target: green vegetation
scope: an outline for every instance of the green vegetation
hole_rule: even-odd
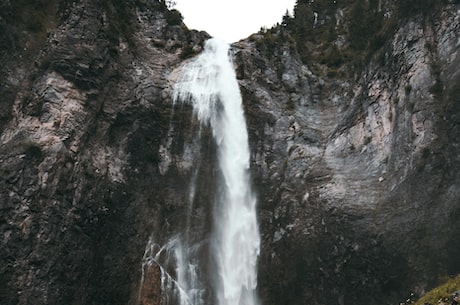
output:
[[[140,1],[135,2],[122,0],[115,0],[105,1],[99,0],[102,7],[106,8],[110,26],[107,38],[113,41],[118,41],[119,37],[122,36],[129,42],[131,42],[131,38],[136,30],[135,26],[136,22],[134,22],[135,18],[135,13],[136,7],[141,9],[147,6],[152,6],[158,11],[163,13],[165,19],[168,25],[173,26],[182,24],[183,18],[180,12],[173,8],[175,4],[169,0],[154,1],[148,4]]]
[[[132,35],[135,31],[132,20],[134,18],[133,9],[129,4],[129,2],[122,0],[111,0],[106,2],[106,10],[109,21],[108,39],[114,42],[118,43],[119,37],[122,36],[126,38],[130,43]],[[103,3],[100,4],[103,5]]]
[[[427,293],[418,300],[416,301],[414,305],[418,305],[431,304],[435,305],[438,304],[438,301],[447,298],[451,297],[452,293],[456,291],[460,290],[460,275],[457,275],[456,277],[448,279],[445,283],[433,289]]]
[[[440,74],[440,68],[439,63],[433,63],[431,66],[432,72],[435,78],[435,83],[430,87],[429,92],[436,98],[441,98],[443,93],[443,86]]]
[[[170,9],[172,10],[167,10],[165,13],[165,17],[168,25],[174,26],[175,25],[181,25],[183,20],[183,18],[181,14],[178,10],[174,9]]]
[[[401,17],[407,17],[420,13],[420,12],[425,15],[429,13],[435,6],[438,3],[442,1],[438,0],[405,0],[403,1],[398,1],[398,11]]]
[[[27,157],[33,159],[41,159],[42,157],[42,150],[39,144],[35,142],[29,141],[22,143],[22,145],[23,149]]]
[[[359,52],[367,56],[371,55],[383,46],[391,37],[393,35],[396,28],[396,18],[392,17],[385,17],[383,11],[379,9],[378,0],[357,0],[352,6],[349,12],[348,17],[350,25],[348,31],[347,36],[349,40],[351,49],[354,51]]]
[[[311,65],[319,64],[326,67],[325,74],[335,76],[346,75],[354,71],[350,67],[363,65],[365,61],[378,52],[385,44],[394,32],[396,24],[393,18],[385,17],[384,12],[380,9],[378,0],[346,0],[338,1],[334,0],[320,1],[298,0],[294,10],[294,17],[284,16],[282,25],[293,38],[302,61]]]
[[[456,103],[457,105],[459,100],[460,102],[460,82],[458,81],[454,83],[454,84],[448,91],[446,95],[449,96],[451,104],[452,103]]]
[[[50,1],[40,0],[36,1],[28,0],[19,0],[15,1],[12,1],[11,7],[12,11],[11,17],[15,19],[16,24],[19,24],[25,28],[22,29],[33,33],[37,33],[46,34],[46,29],[55,23],[56,19],[57,5],[56,1]]]
[[[439,5],[448,0],[413,0],[389,2],[383,3],[378,0],[323,0],[319,1],[303,0],[297,0],[292,17],[288,12],[284,15],[281,23],[269,30],[263,29],[258,33],[263,35],[263,39],[257,41],[259,49],[270,51],[275,49],[288,37],[292,40],[303,62],[310,65],[313,70],[322,71],[327,75],[340,76],[350,76],[357,68],[367,64],[372,57],[377,63],[385,64],[385,51],[399,24],[409,17],[419,14],[425,17]],[[439,81],[432,88],[433,94],[439,94],[442,85]],[[454,0],[456,4],[459,0]]]
[[[183,17],[181,13],[176,9],[174,8],[176,4],[176,2],[172,0],[161,0],[158,2],[160,11],[164,12],[166,21],[168,25],[172,26],[177,25],[181,25],[183,21]]]
[[[33,0],[17,0],[0,4],[0,29],[7,40],[3,42],[6,49],[15,48],[19,49],[25,57],[34,56],[37,49],[40,49],[46,40],[48,32],[56,27],[57,23],[57,12],[58,6],[57,1]]]
[[[196,53],[191,46],[187,44],[182,49],[182,50],[180,54],[180,58],[183,59],[181,60],[189,58],[195,55],[196,55]]]
[[[291,111],[295,110],[295,102],[291,99],[290,98],[286,104],[286,110]]]
[[[292,41],[288,35],[285,35],[285,32],[281,30],[277,27],[274,27],[270,29],[263,28],[258,32],[263,36],[260,38],[255,38],[255,36],[250,37],[250,39],[255,39],[258,49],[266,51],[272,53],[278,50],[281,45],[292,42]]]

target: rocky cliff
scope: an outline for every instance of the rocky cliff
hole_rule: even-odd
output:
[[[319,18],[310,20],[301,14],[302,2],[298,1],[297,16],[266,32],[258,33],[233,45],[234,61],[245,106],[251,146],[251,171],[257,192],[262,240],[262,251],[259,264],[259,288],[262,304],[395,304],[411,292],[420,293],[434,284],[439,276],[460,273],[460,179],[459,174],[460,60],[460,6],[457,1],[434,1],[429,10],[415,10],[402,18],[395,13],[402,9],[390,1],[379,1],[379,12],[393,22],[376,47],[354,47],[353,23],[343,17],[355,12],[352,0],[328,8],[312,7]],[[0,298],[3,304],[158,304],[159,267],[146,264],[148,240],[162,246],[182,224],[187,211],[188,189],[192,175],[212,176],[215,162],[215,146],[209,131],[204,130],[199,144],[192,134],[198,128],[189,106],[173,106],[170,89],[184,63],[200,51],[208,34],[187,29],[176,10],[168,10],[163,2],[145,0],[127,1],[24,1],[0,1],[0,104],[3,110],[0,116],[0,230],[3,238],[0,250]],[[213,183],[212,179],[196,186],[202,191],[191,217],[195,231],[205,232],[210,198],[205,191]],[[300,35],[298,20],[307,20],[321,34],[334,23],[333,39],[307,44],[309,37]]]
[[[441,274],[453,274],[459,271],[459,214],[458,142],[459,72],[459,6],[454,4],[436,6],[430,14],[416,13],[405,19],[399,20],[388,40],[355,67],[346,62],[338,65],[328,61],[304,65],[288,43],[282,44],[283,27],[238,43],[236,52],[240,82],[248,113],[253,144],[253,166],[261,198],[260,208],[264,244],[260,266],[261,291],[270,304],[299,304],[303,302],[325,304],[362,304],[396,302],[405,291],[423,292]],[[277,40],[281,48],[274,48],[268,44]],[[342,16],[347,16],[347,8],[342,8]],[[321,46],[309,49],[312,54]],[[336,52],[347,51],[345,45]],[[333,20],[338,32],[339,21]]]

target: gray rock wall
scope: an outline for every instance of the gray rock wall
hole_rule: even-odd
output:
[[[128,2],[122,7],[116,1],[104,3],[82,1],[69,3],[62,1],[55,13],[56,23],[46,29],[48,33],[45,41],[31,54],[22,53],[22,46],[11,44],[10,49],[2,53],[2,92],[7,92],[1,102],[5,113],[1,133],[0,164],[0,228],[3,239],[0,254],[0,297],[2,304],[136,304],[141,280],[141,262],[145,247],[151,235],[160,243],[165,241],[173,231],[170,227],[181,223],[177,210],[186,201],[189,178],[182,161],[171,164],[168,173],[163,170],[165,161],[161,150],[170,142],[168,131],[171,125],[172,104],[169,97],[167,76],[178,63],[184,48],[190,42],[198,51],[207,34],[188,31],[183,25],[168,25],[164,16],[166,8],[158,2]],[[183,115],[175,118],[182,131],[177,133],[174,145],[169,153],[176,159],[183,154],[182,144],[190,128],[190,111],[185,110]],[[13,32],[19,29],[2,16],[2,25]],[[12,4],[4,3],[6,14],[13,11]],[[28,3],[22,3],[24,10],[30,9]]]
[[[0,5],[0,87],[2,112],[0,116],[0,233],[0,297],[2,304],[139,304],[156,304],[159,299],[156,289],[141,286],[142,257],[149,238],[161,246],[183,225],[188,211],[188,194],[192,176],[209,177],[196,186],[203,195],[196,199],[191,218],[193,231],[204,235],[210,222],[212,194],[206,191],[214,181],[215,148],[209,130],[203,129],[200,140],[194,135],[198,128],[189,106],[172,105],[170,90],[186,58],[200,51],[207,34],[189,30],[175,20],[158,1],[113,1],[104,3],[87,1],[52,1],[47,4],[3,1]],[[445,4],[429,18],[417,14],[404,21],[381,52],[351,78],[331,77],[302,63],[294,48],[280,43],[271,54],[259,48],[254,38],[234,44],[235,64],[244,101],[251,146],[251,169],[259,204],[259,217],[263,241],[259,267],[259,287],[262,304],[393,304],[412,291],[424,291],[438,276],[459,272],[459,126],[459,4]],[[156,267],[148,271],[146,282],[158,287]]]
[[[252,159],[260,201],[260,216],[264,241],[260,267],[260,285],[265,304],[345,304],[396,303],[405,294],[423,292],[440,274],[453,274],[459,271],[458,248],[459,178],[456,169],[459,165],[456,149],[458,145],[457,114],[459,76],[455,68],[459,55],[458,5],[448,5],[428,17],[418,14],[403,22],[381,52],[370,58],[369,64],[356,72],[354,78],[333,78],[313,72],[301,63],[294,50],[287,47],[276,49],[272,55],[258,45],[258,37],[237,44],[236,59],[253,142]]]

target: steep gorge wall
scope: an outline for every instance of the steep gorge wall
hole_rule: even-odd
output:
[[[89,1],[54,3],[55,23],[43,25],[46,39],[38,41],[36,37],[2,15],[2,27],[10,30],[11,36],[2,52],[2,118],[0,186],[2,246],[0,252],[1,304],[135,304],[141,278],[141,261],[147,241],[152,233],[158,243],[165,242],[172,227],[181,223],[176,211],[188,199],[184,190],[189,180],[185,169],[171,169],[167,175],[162,170],[162,145],[166,145],[167,134],[171,124],[172,103],[165,89],[168,85],[166,77],[179,62],[185,48],[200,50],[200,43],[209,36],[204,33],[191,32],[173,20],[168,24],[166,7],[155,1],[126,2],[123,8],[115,1],[106,3]],[[180,130],[176,135],[177,142],[171,150],[182,156],[182,145],[191,127],[191,111],[185,108],[183,118],[175,118]],[[30,54],[16,37],[29,37],[25,43],[37,46]],[[3,1],[4,15],[14,14],[13,4]],[[29,3],[22,3],[24,10],[32,10]]]
[[[140,290],[143,304],[153,304],[154,292],[140,286],[142,258],[149,236],[159,245],[165,243],[183,223],[186,212],[192,164],[202,160],[196,175],[212,176],[215,148],[209,131],[204,130],[199,144],[192,134],[198,127],[188,105],[173,107],[169,90],[186,58],[200,51],[207,34],[190,31],[158,1],[52,1],[37,8],[28,3],[2,1],[0,70],[1,112],[0,185],[0,231],[3,237],[0,249],[0,298],[4,304],[137,304]],[[459,271],[459,179],[458,175],[459,55],[459,5],[449,4],[436,11],[430,20],[418,14],[404,21],[384,47],[384,52],[350,78],[331,77],[301,62],[296,50],[286,44],[278,44],[274,51],[265,51],[253,38],[234,44],[235,63],[246,110],[252,153],[251,171],[258,196],[263,245],[260,262],[259,285],[263,304],[391,304],[416,287],[421,291],[438,276]],[[207,231],[200,220],[211,216],[208,205],[212,198],[197,198],[193,218],[196,231]],[[23,25],[35,9],[38,13],[35,24]],[[204,181],[196,187],[206,190],[214,181]],[[149,269],[148,276],[158,275],[158,269]],[[144,284],[158,285],[151,277]]]
[[[458,138],[458,93],[459,73],[455,71],[459,64],[459,6],[451,4],[444,6],[429,16],[417,14],[401,22],[394,34],[370,60],[367,65],[357,68],[347,66],[355,75],[351,77],[331,77],[325,73],[312,72],[309,66],[301,63],[300,58],[288,43],[276,50],[264,46],[267,33],[237,44],[236,58],[242,90],[246,103],[253,146],[253,166],[259,191],[263,239],[263,248],[260,267],[261,290],[266,304],[295,304],[305,302],[315,304],[344,304],[395,303],[411,291],[419,293],[434,283],[437,276],[458,273],[459,267],[458,217],[459,213]],[[270,40],[275,35],[283,35],[282,30],[268,33]]]

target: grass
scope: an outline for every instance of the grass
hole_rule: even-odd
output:
[[[428,292],[413,304],[416,305],[423,305],[427,303],[430,304],[438,304],[439,299],[448,298],[451,296],[453,292],[460,290],[460,275],[457,275],[456,277],[448,279],[446,282]]]

